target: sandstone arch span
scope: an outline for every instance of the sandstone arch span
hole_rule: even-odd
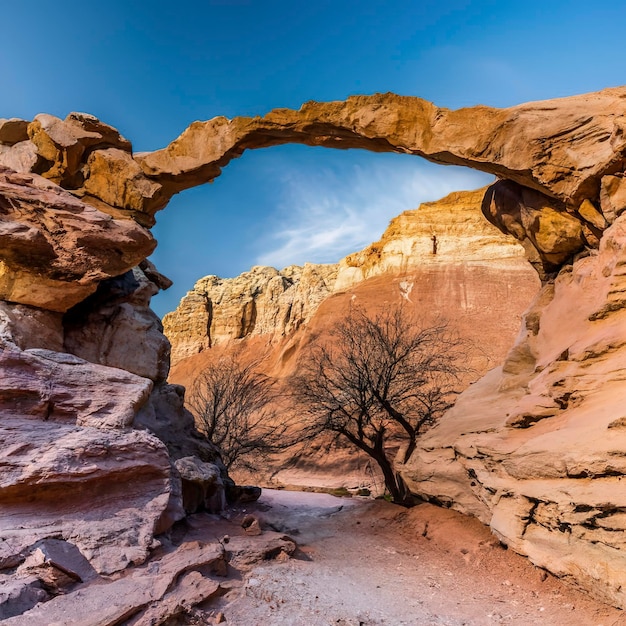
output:
[[[626,148],[626,140],[623,136],[626,89],[620,88],[582,96],[520,105],[505,110],[479,106],[450,111],[416,97],[399,96],[391,93],[349,97],[346,101],[304,104],[299,110],[275,109],[263,117],[215,118],[206,122],[194,122],[166,148],[136,157],[145,174],[166,187],[168,193],[213,180],[230,160],[239,156],[246,150],[287,143],[297,143],[343,149],[358,148],[374,151],[413,154],[441,164],[461,165],[480,170],[537,190],[574,208],[586,198],[597,194],[600,176],[620,170]]]
[[[147,229],[154,223],[154,213],[165,207],[172,194],[215,179],[229,162],[247,150],[288,143],[413,154],[441,164],[463,165],[497,175],[502,180],[491,187],[484,202],[484,214],[497,226],[523,242],[530,260],[544,277],[585,247],[597,247],[601,233],[621,210],[626,143],[625,132],[626,88],[615,88],[592,94],[498,109],[481,106],[451,111],[421,99],[390,94],[352,97],[343,102],[307,103],[299,110],[277,109],[262,117],[217,118],[192,124],[163,150],[133,155],[130,144],[113,128],[88,115],[73,113],[64,120],[40,114],[31,122],[4,119],[0,124],[0,164],[24,174],[37,174],[82,200],[89,208],[72,210],[73,232],[82,232],[80,249],[84,252],[80,268],[67,252],[70,246],[65,224],[52,233],[45,223],[51,216],[25,216],[9,206],[3,212],[7,220],[21,225],[4,231],[5,242],[19,241],[21,246],[5,245],[0,253],[0,298],[63,312],[92,293],[101,279],[125,272],[151,253],[155,243]],[[120,262],[110,266],[91,252],[102,247],[115,229],[126,243],[117,247]],[[33,189],[44,186],[39,177],[22,182]],[[63,196],[63,192],[55,186],[45,192]]]
[[[532,103],[506,109],[478,107],[450,111],[418,98],[384,94],[351,97],[344,102],[307,103],[299,110],[277,109],[264,117],[228,119],[221,117],[205,122],[195,122],[165,149],[136,157],[145,174],[161,184],[167,196],[190,186],[213,180],[230,160],[239,156],[246,150],[286,143],[297,143],[343,149],[352,148],[417,155],[436,163],[462,165],[493,174],[510,183],[494,185],[487,194],[484,211],[489,220],[524,243],[529,259],[543,276],[554,271],[566,260],[585,246],[597,246],[599,233],[608,223],[598,211],[602,177],[622,170],[626,143],[623,137],[624,89],[614,89],[600,93],[541,103]]]

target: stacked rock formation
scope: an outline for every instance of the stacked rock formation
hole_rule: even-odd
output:
[[[202,278],[182,300],[178,308],[163,318],[165,333],[172,344],[171,364],[209,348],[231,340],[252,336],[266,336],[271,340],[281,338],[292,333],[309,321],[319,305],[331,292],[337,273],[337,265],[323,265],[307,264],[303,267],[291,266],[279,271],[271,267],[256,267],[234,279],[222,279],[213,275]]]
[[[17,574],[18,583],[0,603],[0,618],[47,597],[45,580],[49,565],[32,566],[32,556],[56,542],[58,575],[77,553],[87,560],[93,574],[111,574],[145,560],[156,544],[154,537],[185,516],[189,503],[181,497],[188,484],[199,483],[207,498],[196,507],[219,508],[222,504],[226,474],[216,449],[197,435],[191,415],[183,408],[183,388],[167,384],[170,345],[162,333],[161,322],[149,307],[151,296],[170,283],[145,259],[157,245],[143,219],[135,220],[131,209],[120,209],[74,188],[84,182],[89,162],[111,151],[135,166],[129,144],[118,132],[90,116],[72,114],[65,122],[45,115],[30,123],[17,120],[0,121],[0,354],[0,433],[2,474],[0,480],[0,583]],[[202,480],[189,467],[190,460],[206,474]]]
[[[625,571],[621,452],[623,448],[620,404],[616,397],[622,383],[622,234],[626,204],[626,88],[497,110],[483,107],[449,111],[419,99],[389,94],[353,97],[344,102],[308,103],[298,111],[279,109],[262,118],[221,118],[193,124],[164,150],[136,156],[116,130],[87,114],[71,114],[64,120],[41,114],[32,121],[0,121],[0,250],[1,350],[0,357],[1,457],[4,470],[0,479],[0,567],[12,572],[48,536],[78,547],[98,571],[112,571],[145,558],[156,535],[184,513],[179,474],[189,470],[188,483],[217,474],[203,464],[216,459],[216,452],[200,444],[182,407],[182,390],[165,384],[168,347],[148,306],[149,294],[167,282],[144,261],[155,245],[148,229],[173,193],[214,179],[228,162],[246,150],[291,142],[418,155],[442,164],[466,165],[494,174],[500,179],[486,191],[482,211],[491,222],[520,241],[547,286],[527,315],[524,334],[502,369],[477,384],[460,400],[471,437],[464,440],[447,419],[432,435],[444,442],[418,454],[414,465],[427,464],[439,478],[437,488],[406,468],[415,490],[481,516],[513,547],[543,565],[626,607],[620,572]],[[198,492],[210,500],[218,489],[202,484]],[[493,392],[493,405],[476,398],[481,390]],[[563,450],[566,440],[580,448],[574,456]],[[194,458],[173,471],[174,459]],[[581,298],[580,310],[572,311],[572,298]],[[102,494],[95,511],[93,489]]]

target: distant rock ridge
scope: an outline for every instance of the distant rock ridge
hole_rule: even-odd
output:
[[[472,191],[456,191],[439,200],[423,203],[416,209],[406,211],[392,219],[380,240],[358,252],[348,255],[340,261],[335,290],[341,290],[374,276],[390,272],[402,272],[414,267],[443,266],[454,263],[467,265],[514,266],[526,269],[527,265],[519,262],[523,257],[523,248],[512,238],[503,236],[498,230],[485,221],[480,209],[486,188]]]
[[[484,220],[480,208],[485,189],[466,192],[455,192],[438,201],[422,204],[418,209],[406,211],[393,219],[379,241],[342,259],[338,264],[291,266],[279,271],[273,268],[257,266],[235,278],[227,279],[211,276],[200,279],[181,301],[177,309],[163,317],[164,332],[172,345],[171,361],[174,365],[183,359],[214,346],[249,337],[264,336],[271,344],[287,337],[310,321],[323,301],[330,296],[344,291],[370,278],[384,274],[402,275],[416,268],[436,267],[441,269],[452,265],[483,266],[496,270],[514,270],[519,272],[520,288],[524,290],[532,283],[532,273],[524,257],[523,247]]]
[[[337,265],[306,264],[302,267],[293,265],[279,271],[271,267],[257,266],[235,278],[223,279],[213,275],[200,279],[182,300],[177,309],[163,317],[164,332],[172,344],[171,360],[172,364],[210,347],[243,337],[264,335],[271,339],[276,339],[292,333],[309,320],[322,300],[332,293],[337,274]]]

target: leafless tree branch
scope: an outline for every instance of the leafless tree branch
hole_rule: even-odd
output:
[[[416,448],[417,438],[453,404],[462,373],[467,372],[467,345],[451,332],[446,323],[425,326],[419,323],[399,305],[373,317],[354,307],[348,316],[333,327],[329,343],[314,345],[300,362],[298,372],[292,382],[293,394],[311,433],[333,432],[343,437],[374,459],[382,469],[387,489],[395,502],[406,503],[407,495],[395,471],[387,450],[390,438],[402,437],[408,442],[402,459],[405,463]]]
[[[227,468],[240,467],[254,470],[257,463],[269,455],[292,445],[292,435],[289,422],[278,418],[275,407],[276,394],[274,380],[258,371],[258,364],[253,362],[245,363],[231,355],[219,359],[205,368],[195,380],[186,395],[187,406],[194,416],[198,428],[205,437],[220,448],[223,461]]]

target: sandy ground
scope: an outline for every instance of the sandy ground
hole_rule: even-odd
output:
[[[338,498],[325,494],[265,490],[259,502],[233,510],[228,515],[234,523],[246,513],[258,515],[263,527],[288,534],[298,542],[299,549],[294,558],[282,562],[270,561],[256,566],[205,615],[233,626],[265,626],[474,625],[491,624],[587,626],[626,625],[623,612],[600,603],[531,565],[527,560],[507,550],[478,522],[451,511],[424,504],[409,510],[385,502],[354,498]]]

